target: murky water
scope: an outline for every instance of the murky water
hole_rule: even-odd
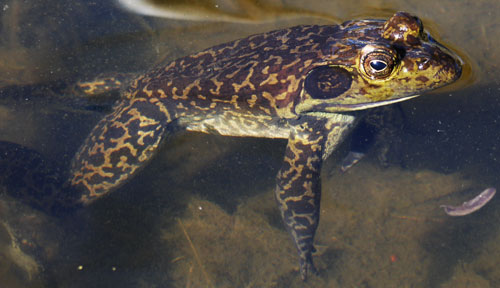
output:
[[[408,11],[422,18],[426,27],[442,41],[460,53],[471,68],[464,80],[447,88],[402,104],[406,122],[399,135],[402,140],[396,161],[388,168],[381,168],[373,152],[346,173],[340,173],[338,164],[349,148],[345,145],[324,164],[321,221],[316,238],[319,253],[314,259],[321,273],[304,284],[298,275],[296,252],[282,223],[273,198],[274,178],[281,164],[285,142],[280,140],[218,137],[193,133],[182,133],[164,146],[149,166],[122,188],[80,212],[62,219],[54,219],[23,205],[20,201],[2,195],[0,205],[0,282],[6,287],[494,287],[500,286],[499,203],[497,198],[478,212],[462,218],[449,218],[439,208],[440,203],[459,204],[489,186],[500,187],[500,155],[497,146],[500,136],[500,84],[498,79],[500,47],[500,4],[496,1],[374,1],[271,1],[266,4],[241,1],[200,2],[187,7],[198,17],[210,22],[161,19],[130,14],[111,3],[80,1],[33,1],[29,4],[6,0],[1,3],[0,72],[0,140],[19,144],[60,167],[65,167],[88,132],[105,113],[113,99],[82,104],[72,96],[71,83],[107,72],[142,72],[155,65],[221,43],[252,34],[304,23],[338,23],[348,19],[371,17],[384,18],[399,10]],[[187,6],[177,0],[170,10],[178,13]],[[25,170],[31,171],[40,167],[26,160]],[[14,184],[2,183],[0,191],[12,189]],[[220,9],[207,9],[211,4],[220,5]],[[212,21],[221,16],[225,22]]]

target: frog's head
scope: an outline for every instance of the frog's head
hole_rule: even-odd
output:
[[[316,66],[310,70],[304,82],[300,101],[295,108],[296,113],[321,112],[334,112],[360,110],[394,103],[415,97],[422,93],[451,83],[461,76],[461,61],[455,54],[431,38],[423,29],[422,23],[419,19],[404,12],[398,12],[387,21],[373,20],[350,21],[341,25],[339,30],[332,36],[334,40],[327,44],[323,50],[328,59],[326,65]]]

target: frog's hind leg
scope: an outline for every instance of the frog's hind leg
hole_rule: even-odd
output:
[[[298,119],[289,121],[291,128],[283,164],[277,176],[277,183],[275,194],[282,218],[293,240],[298,252],[301,277],[304,281],[308,275],[316,272],[312,257],[314,237],[319,222],[320,210],[321,186],[320,176],[322,163],[345,137],[354,122],[355,118],[349,115],[333,115],[328,119],[317,118],[313,116],[303,116]]]
[[[310,273],[316,273],[312,258],[314,237],[319,221],[319,213],[321,193],[321,186],[320,175],[323,158],[327,153],[325,144],[328,138],[325,129],[327,121],[313,117],[305,116],[294,122],[290,121],[292,128],[289,138],[282,167],[277,176],[276,199],[284,222],[293,240],[299,255],[301,277],[304,281]]]
[[[74,157],[71,166],[69,185],[81,192],[80,203],[86,204],[112,190],[122,184],[150,160],[159,146],[161,141],[165,137],[166,131],[172,124],[170,114],[162,103],[154,98],[137,98],[123,100],[116,104],[112,112],[100,121],[87,138]]]
[[[288,231],[291,235],[299,255],[300,269],[302,279],[305,280],[309,273],[316,273],[312,258],[314,236],[319,222],[319,211],[321,187],[320,186],[320,172],[322,161],[320,145],[311,145],[307,139],[299,139],[293,135],[289,139],[282,168],[278,174],[277,178],[276,197],[282,218],[286,226]]]

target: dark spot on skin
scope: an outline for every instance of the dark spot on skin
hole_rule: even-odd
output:
[[[366,95],[367,93],[366,89],[363,87],[360,89],[360,94],[362,95]]]
[[[417,79],[415,80],[422,82],[426,82],[430,80],[426,77],[424,76],[419,76],[415,78]]]
[[[411,45],[415,46],[420,44],[420,38],[416,37],[412,35],[407,35],[406,42],[407,43]]]
[[[246,71],[250,69],[253,65],[254,64],[250,63],[246,65],[246,66],[242,68],[242,71]]]
[[[406,53],[406,51],[404,47],[398,45],[394,45],[393,47],[395,51],[396,51],[398,55],[398,59],[403,59],[405,57]]]
[[[307,76],[305,83],[305,89],[313,99],[329,99],[337,97],[342,94],[350,88],[352,81],[351,74],[345,69],[337,67],[323,66],[313,69]]]
[[[400,81],[405,81],[407,84],[411,79],[409,77],[405,77],[400,79],[402,80]]]

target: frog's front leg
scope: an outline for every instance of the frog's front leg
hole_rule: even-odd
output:
[[[335,115],[330,119],[318,119],[314,117],[302,117],[294,123],[290,123],[292,126],[282,167],[277,176],[276,198],[280,209],[281,215],[298,251],[301,277],[305,280],[309,272],[316,273],[312,258],[314,236],[319,222],[321,190],[320,174],[322,163],[344,137],[354,121],[353,117],[341,115]]]

